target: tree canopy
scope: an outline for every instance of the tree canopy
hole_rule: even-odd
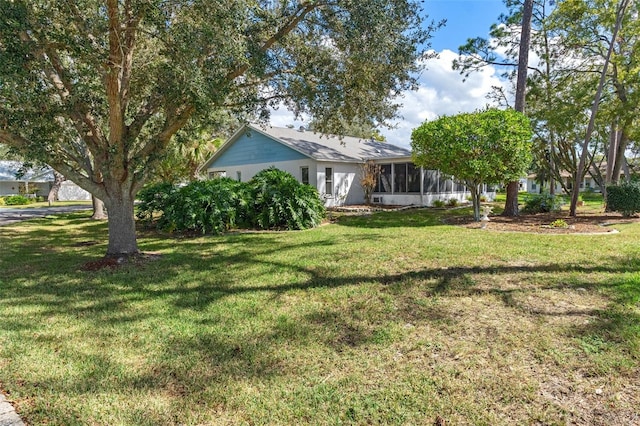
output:
[[[474,204],[474,218],[479,220],[479,188],[482,183],[499,184],[519,179],[526,171],[531,161],[531,128],[528,118],[523,114],[510,109],[504,110],[489,109],[482,111],[441,117],[436,120],[426,122],[412,131],[411,142],[414,163],[424,167],[441,170],[445,174],[453,175],[459,180],[464,182],[471,191]]]
[[[126,255],[138,252],[132,204],[136,193],[149,178],[175,134],[187,125],[196,130],[202,122],[213,128],[219,117],[231,115],[243,120],[267,119],[270,107],[283,104],[295,113],[312,115],[320,132],[339,133],[342,123],[366,119],[380,124],[395,116],[397,105],[392,98],[416,85],[415,78],[428,49],[428,41],[438,24],[425,24],[417,0],[256,0],[103,0],[0,0],[0,141],[38,157],[105,202],[109,215],[109,236],[108,255]]]

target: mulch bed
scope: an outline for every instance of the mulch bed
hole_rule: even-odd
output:
[[[520,232],[554,234],[589,234],[616,233],[615,224],[639,222],[639,218],[624,218],[619,214],[612,213],[580,214],[576,217],[569,217],[567,212],[559,213],[523,214],[515,218],[499,216],[489,216],[490,220],[486,225],[485,230],[492,231]],[[472,217],[459,216],[446,218],[444,223],[475,229],[482,228],[482,223],[474,221]],[[565,228],[550,225],[560,218],[569,226]]]

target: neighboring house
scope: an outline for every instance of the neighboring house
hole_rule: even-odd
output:
[[[0,163],[0,196],[23,194],[31,194],[36,193],[36,195],[47,196],[53,181],[53,174],[50,169],[42,170],[27,170],[25,174],[19,179],[15,175],[21,168],[23,163],[16,161],[10,161],[2,160]]]
[[[527,176],[527,191],[530,193],[540,193],[544,191],[548,192],[550,183],[547,179],[542,185],[537,179],[537,175],[534,174]],[[580,192],[587,191],[601,192],[601,189],[597,182],[590,175],[586,175],[580,185]],[[572,177],[569,172],[563,171],[560,175],[567,189],[571,189],[572,185]],[[555,181],[555,193],[557,194],[564,193],[564,189],[560,182]]]
[[[429,205],[436,199],[447,200],[454,198],[462,202],[469,194],[464,185],[458,183],[434,170],[425,170],[413,164],[410,150],[387,143],[351,137],[342,138],[312,132],[304,129],[265,127],[249,124],[244,126],[222,145],[203,167],[210,178],[225,176],[242,181],[248,181],[258,172],[272,166],[290,173],[301,182],[315,187],[324,199],[327,207],[364,204],[364,193],[360,183],[362,165],[370,159],[380,165],[381,173],[372,198],[374,203],[393,205]]]
[[[16,178],[16,173],[22,168],[23,162],[15,161],[0,160],[0,196],[23,194],[32,194],[47,197],[54,180],[53,173],[50,168],[40,169],[29,169],[20,179]],[[62,186],[58,194],[59,201],[80,200],[91,200],[91,195],[71,181],[65,181]]]

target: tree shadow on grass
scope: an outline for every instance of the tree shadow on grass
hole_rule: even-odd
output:
[[[304,367],[294,365],[283,349],[317,344],[337,353],[379,343],[378,334],[390,322],[454,322],[451,312],[439,308],[437,304],[418,305],[410,291],[418,286],[426,299],[466,297],[482,294],[495,295],[497,302],[528,315],[581,315],[586,312],[534,310],[522,303],[523,295],[554,289],[605,293],[611,301],[610,307],[587,313],[595,318],[589,325],[571,328],[576,337],[594,336],[622,347],[630,353],[639,344],[640,318],[632,308],[640,301],[639,260],[603,259],[596,265],[555,263],[527,266],[494,265],[474,267],[424,268],[396,273],[332,270],[332,262],[346,262],[349,254],[337,259],[333,247],[355,236],[312,235],[302,240],[276,240],[271,234],[245,234],[181,241],[180,247],[147,264],[91,273],[77,270],[83,259],[101,255],[102,247],[73,245],[94,238],[102,225],[90,225],[66,237],[64,228],[2,233],[9,251],[8,262],[15,263],[26,246],[13,238],[29,238],[32,249],[46,238],[75,248],[71,256],[68,249],[42,254],[42,262],[31,268],[28,282],[13,270],[10,280],[2,282],[0,330],[19,338],[21,347],[47,347],[56,352],[57,365],[74,365],[74,372],[63,381],[11,372],[6,383],[23,383],[23,394],[36,394],[43,388],[51,399],[57,394],[81,399],[96,394],[129,390],[170,395],[182,405],[194,402],[214,388],[226,388],[241,380],[269,380],[275,377],[298,377]],[[296,316],[279,316],[269,312],[270,302],[297,294],[369,285],[397,300],[398,310],[380,313],[379,323],[371,323],[355,315],[353,308],[325,305],[310,308]],[[139,345],[143,360],[135,368],[109,355],[109,341]],[[524,276],[531,281],[546,276],[539,283],[507,288],[485,284],[500,276]],[[86,333],[86,339],[104,348],[104,353],[80,348],[73,339],[65,339],[65,331],[70,337],[75,333]],[[172,245],[174,240],[152,237],[142,245],[160,250]],[[68,320],[75,328],[45,334],[52,321]],[[312,243],[312,261],[295,255]],[[169,421],[158,413],[148,423]],[[46,404],[43,400],[33,410],[45,410]],[[607,275],[607,281],[591,279],[596,275]],[[74,421],[63,414],[58,423]],[[138,340],[158,339],[146,346]],[[563,280],[564,274],[572,275],[570,281]]]
[[[400,227],[407,228],[441,226],[444,224],[443,219],[452,216],[474,216],[470,208],[461,208],[450,210],[438,210],[430,208],[416,208],[399,211],[381,212],[376,212],[369,214],[353,216],[343,216],[338,219],[337,223],[341,226],[361,228],[391,228]]]

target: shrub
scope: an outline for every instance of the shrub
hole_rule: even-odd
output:
[[[626,182],[620,185],[615,185],[607,186],[607,208],[612,211],[620,212],[625,217],[631,216],[640,211],[640,184],[634,182],[626,183]]]
[[[562,198],[545,192],[546,193],[532,195],[527,198],[524,205],[523,212],[532,214],[539,213],[555,212],[560,210],[562,206]]]
[[[182,231],[198,231],[204,233],[220,233],[243,224],[247,223],[248,191],[247,184],[228,178],[217,178],[210,180],[193,182],[179,189],[171,199],[173,201],[165,211],[163,216],[162,227]]]
[[[432,202],[432,206],[436,208],[441,208],[445,206],[445,202],[442,200],[441,200],[437,199],[439,200],[435,200]]]
[[[304,229],[316,226],[320,224],[326,213],[323,202],[320,198],[316,189],[308,185],[301,184],[290,173],[271,167],[256,174],[249,183],[253,204],[250,213],[250,219],[253,226],[263,229]]]
[[[4,206],[6,204],[5,201],[4,197],[0,197],[0,206]]]
[[[457,199],[455,198],[450,198],[446,203],[447,206],[450,207],[454,207],[458,206],[459,203]]]
[[[30,199],[22,195],[11,195],[4,198],[4,200],[6,205],[25,205],[30,203]]]
[[[137,198],[139,202],[137,206],[137,211],[136,216],[141,220],[145,222],[151,222],[153,219],[155,214],[162,214],[167,207],[173,202],[172,197],[174,197],[177,189],[172,183],[159,183],[157,184],[148,185],[138,192]]]
[[[565,220],[561,219],[557,219],[551,223],[550,226],[550,227],[555,228],[568,228],[569,226],[567,222]]]

